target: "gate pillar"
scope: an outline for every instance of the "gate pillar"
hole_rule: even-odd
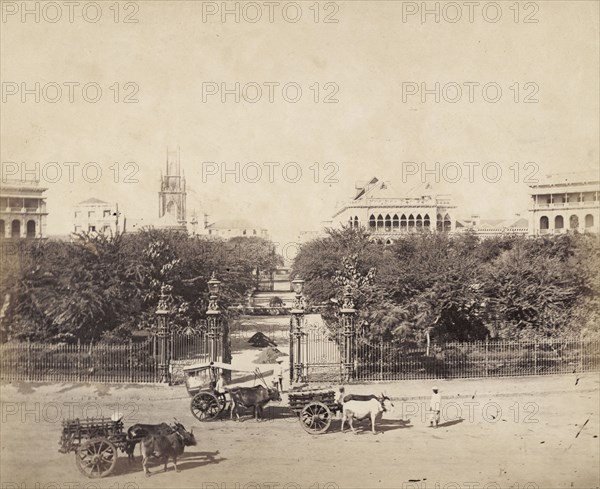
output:
[[[166,291],[167,286],[163,284],[161,290],[159,301],[155,313],[157,317],[157,326],[158,346],[159,350],[158,354],[159,360],[158,370],[159,376],[159,382],[166,383],[170,383],[169,366],[169,338],[170,334],[169,329],[169,324],[167,319],[168,311]]]
[[[302,336],[302,325],[304,317],[305,307],[305,302],[302,296],[302,292],[304,284],[304,280],[295,278],[292,282],[293,289],[296,295],[293,304],[291,312],[290,331],[290,384],[303,381],[304,375],[303,373],[304,367],[302,360],[301,340]]]
[[[217,303],[220,285],[221,283],[216,277],[213,271],[211,278],[208,282],[209,294],[209,299],[208,308],[206,313],[207,315],[209,347],[209,361],[214,362],[219,360],[219,349],[218,347],[219,339],[222,335],[221,326],[221,312]]]
[[[351,381],[354,377],[355,345],[355,333],[354,320],[356,312],[349,287],[346,287],[343,302],[340,311],[342,322],[342,331],[344,339],[343,381]]]

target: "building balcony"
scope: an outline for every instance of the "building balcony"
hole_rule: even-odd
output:
[[[38,208],[28,207],[27,208],[21,207],[7,207],[0,210],[1,214],[24,214],[29,215],[33,214],[40,215],[47,215],[45,208],[41,208],[37,207]]]
[[[584,201],[582,202],[577,202],[555,203],[541,203],[535,204],[528,209],[532,211],[537,210],[568,209],[573,209],[596,208],[600,207],[600,201]]]

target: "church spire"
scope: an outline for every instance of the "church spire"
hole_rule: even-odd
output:
[[[161,176],[161,185],[159,193],[159,218],[167,214],[171,214],[181,224],[185,224],[187,220],[186,215],[186,198],[185,177],[181,177],[180,158],[180,147],[175,151],[171,151],[167,148],[166,174]]]

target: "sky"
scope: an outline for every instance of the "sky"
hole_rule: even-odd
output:
[[[223,2],[144,1],[140,2],[98,2],[101,15],[85,1],[70,14],[66,2],[54,2],[60,10],[30,1],[33,14],[23,15],[21,2],[3,2],[0,41],[2,93],[0,140],[1,179],[21,177],[25,169],[33,170],[47,189],[48,234],[67,234],[72,228],[72,205],[91,197],[117,203],[128,218],[157,217],[160,170],[164,170],[167,150],[179,148],[188,186],[188,213],[209,214],[209,221],[242,217],[268,228],[276,241],[296,240],[299,231],[318,228],[321,221],[330,219],[338,202],[353,197],[356,182],[365,182],[375,176],[405,190],[426,181],[453,197],[458,217],[506,218],[527,211],[529,185],[549,173],[599,170],[599,2],[532,2],[515,10],[512,2],[500,2],[501,12],[474,10],[471,23],[464,3],[460,15],[436,1],[426,5],[440,12],[421,17],[420,2],[285,2],[269,7],[263,2],[228,2],[227,8],[240,13],[222,16]]]

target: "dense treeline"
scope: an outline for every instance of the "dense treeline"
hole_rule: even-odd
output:
[[[282,263],[282,258],[274,253],[274,243],[257,237],[224,240],[190,237],[184,233],[154,230],[139,233],[113,236],[95,236],[83,235],[75,242],[41,241],[4,242],[0,290],[2,301],[1,340],[26,339],[42,341],[121,341],[137,330],[154,328],[156,324],[155,312],[162,285],[166,286],[172,325],[184,327],[197,325],[205,316],[208,298],[207,282],[214,271],[222,283],[220,303],[225,312],[229,305],[243,300],[256,284],[258,270],[269,272]]]
[[[481,240],[469,233],[452,236],[440,233],[417,233],[404,236],[391,245],[384,246],[371,241],[365,229],[328,230],[327,235],[302,246],[293,266],[293,273],[306,279],[305,293],[312,302],[329,304],[324,316],[335,329],[337,312],[344,288],[350,287],[357,309],[357,323],[364,333],[379,338],[421,344],[428,336],[432,339],[465,341],[489,338],[515,338],[574,337],[598,335],[600,308],[600,248],[597,236],[574,234],[535,238],[508,236]]]

